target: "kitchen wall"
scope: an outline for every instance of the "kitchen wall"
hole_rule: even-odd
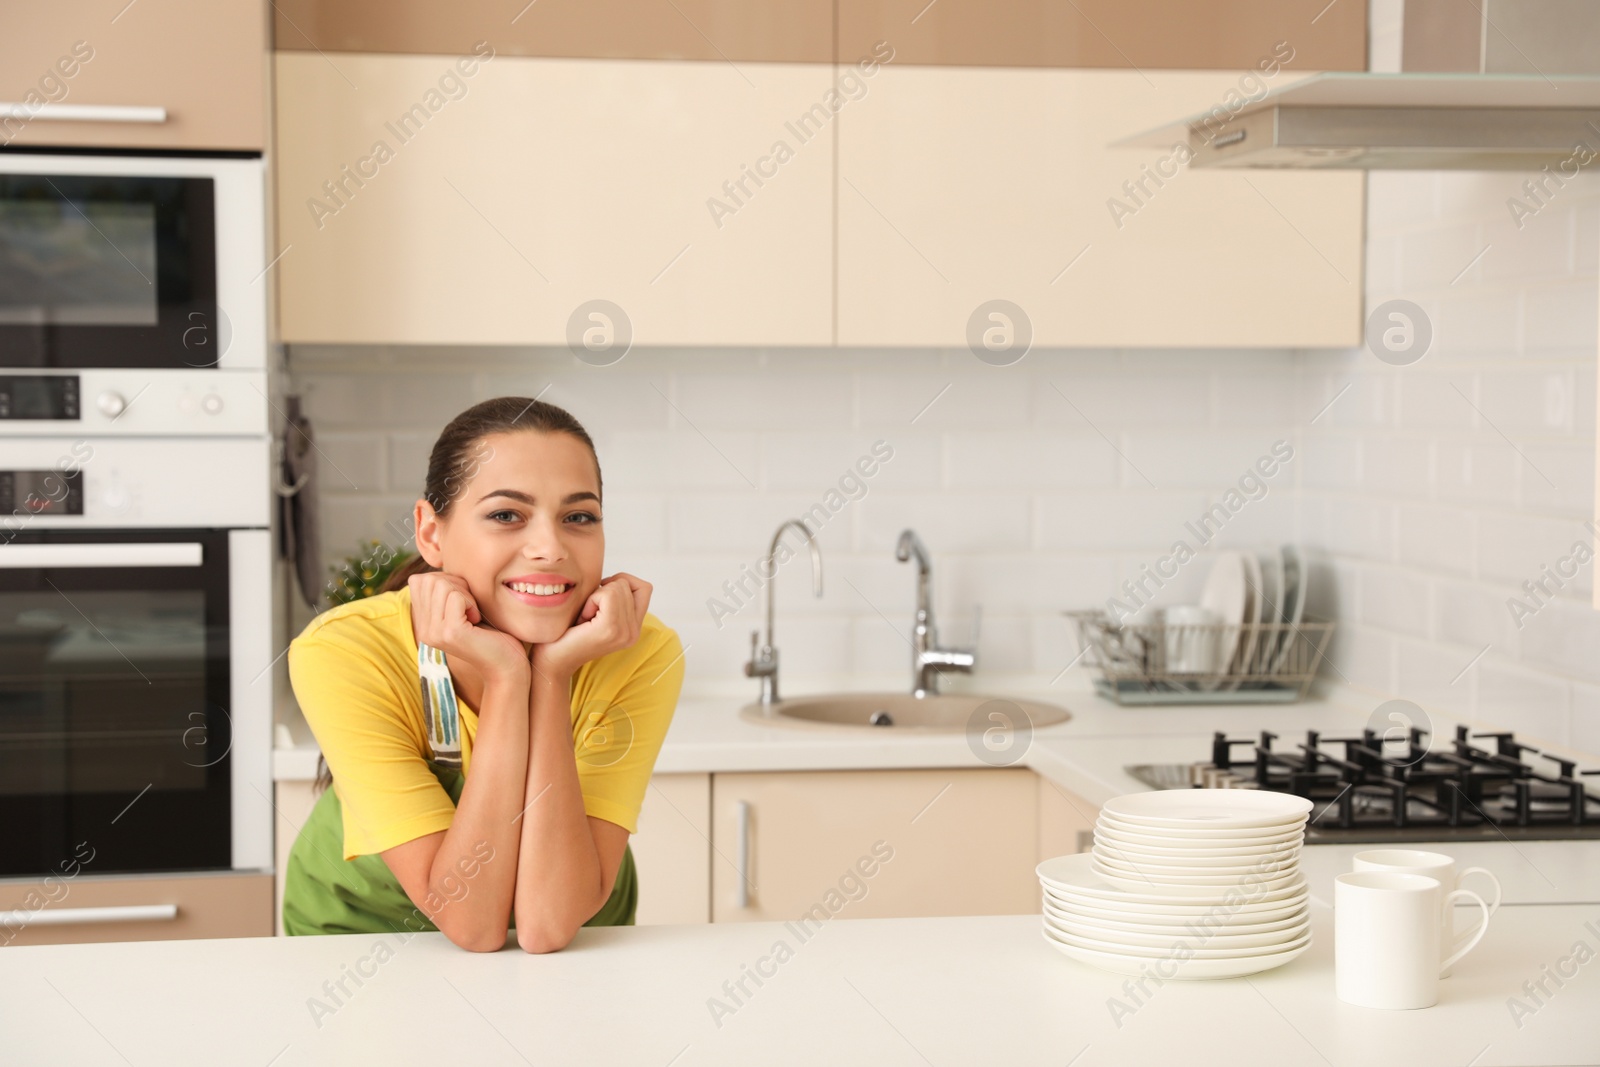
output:
[[[914,527],[934,556],[935,613],[944,643],[969,644],[977,604],[983,605],[978,668],[993,680],[1083,686],[1067,609],[1121,602],[1193,602],[1214,548],[1301,542],[1315,559],[1314,609],[1341,622],[1325,676],[1375,701],[1398,696],[1598,752],[1600,740],[1600,622],[1588,606],[1593,564],[1535,602],[1519,588],[1570,554],[1592,512],[1600,186],[1586,173],[1533,203],[1520,188],[1527,174],[1378,173],[1369,177],[1367,304],[1403,297],[1424,308],[1435,335],[1429,354],[1407,367],[1381,363],[1369,352],[1036,350],[1011,367],[989,367],[965,350],[637,349],[613,367],[588,367],[564,349],[407,349],[295,346],[289,365],[320,436],[325,557],[336,559],[368,536],[403,544],[433,438],[448,419],[476,400],[497,394],[539,395],[574,412],[596,439],[605,480],[608,569],[635,572],[656,584],[652,609],[684,637],[690,684],[754,693],[740,672],[762,609],[750,576],[780,521],[821,505],[824,597],[812,599],[804,556],[779,572],[778,638],[785,690],[906,685],[915,576],[892,555],[899,530]],[[1372,5],[1373,69],[1399,69],[1398,4]],[[866,478],[852,472],[880,439],[894,451]],[[1259,481],[1249,471],[1276,448],[1293,453]],[[1201,553],[1183,566],[1163,562],[1179,540]],[[1516,226],[1506,201],[1517,196],[1538,209]]]
[[[842,681],[899,687],[908,680],[915,569],[893,558],[899,530],[914,527],[932,554],[936,617],[945,643],[967,644],[977,603],[983,606],[979,664],[983,671],[1056,678],[1077,652],[1063,610],[1102,604],[1123,578],[1137,578],[1180,538],[1201,544],[1185,527],[1281,440],[1293,447],[1297,425],[1312,417],[1291,352],[1169,352],[1035,351],[1011,367],[990,367],[965,350],[638,350],[610,368],[587,367],[565,350],[436,350],[295,347],[293,377],[306,394],[321,449],[325,548],[330,556],[354,550],[358,537],[404,540],[432,442],[446,420],[476,400],[498,394],[536,395],[572,410],[596,439],[605,483],[608,567],[637,573],[656,584],[652,610],[678,629],[687,645],[690,681],[727,680],[753,688],[739,673],[762,605],[723,589],[754,570],[779,522],[820,505],[824,597],[813,599],[803,557],[779,571],[778,643],[789,691]],[[1293,536],[1298,453],[1216,532],[1212,544],[1276,544]],[[1202,556],[1159,590],[1165,600],[1193,599],[1205,573]],[[863,479],[854,466],[880,439],[893,454]]]
[[[1302,406],[1327,410],[1300,431],[1303,444],[1298,522],[1302,541],[1323,550],[1331,563],[1324,598],[1336,604],[1342,630],[1331,678],[1600,752],[1600,618],[1589,605],[1595,567],[1574,558],[1574,546],[1593,544],[1596,368],[1600,237],[1600,183],[1586,170],[1531,197],[1523,186],[1533,175],[1514,172],[1372,172],[1368,184],[1368,308],[1392,299],[1408,299],[1423,308],[1435,334],[1431,351],[1414,365],[1388,366],[1366,351],[1298,354]],[[1371,8],[1373,70],[1399,70],[1399,4],[1378,0]],[[1544,583],[1531,596],[1523,583]]]

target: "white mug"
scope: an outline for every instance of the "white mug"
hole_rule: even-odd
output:
[[[1423,1008],[1437,1003],[1440,974],[1476,946],[1488,928],[1489,905],[1471,890],[1457,889],[1445,895],[1439,880],[1421,875],[1376,871],[1343,873],[1335,878],[1335,965],[1336,995],[1341,1001],[1367,1007],[1397,1010]],[[1475,900],[1484,918],[1469,940],[1441,963],[1439,914],[1442,898],[1452,903],[1456,898]]]
[[[1210,609],[1197,606],[1174,606],[1166,608],[1164,613],[1166,670],[1178,673],[1212,673],[1218,669],[1220,654],[1220,632],[1216,627],[1222,620],[1218,613]]]
[[[1502,887],[1492,872],[1482,867],[1470,867],[1458,872],[1453,858],[1445,854],[1414,849],[1393,848],[1364,851],[1355,855],[1353,865],[1354,871],[1386,871],[1415,874],[1438,879],[1446,895],[1457,888],[1469,875],[1480,874],[1488,878],[1493,887],[1493,896],[1488,905],[1490,916],[1496,912],[1502,900]],[[1446,901],[1441,907],[1441,957],[1452,953],[1473,931],[1457,934],[1454,930],[1454,907]],[[1450,977],[1451,969],[1446,967],[1442,977]]]

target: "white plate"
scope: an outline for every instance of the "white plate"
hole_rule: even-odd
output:
[[[1198,823],[1181,827],[1156,827],[1128,821],[1114,814],[1101,812],[1096,822],[1096,833],[1102,830],[1151,843],[1162,843],[1169,847],[1254,847],[1304,839],[1305,820],[1285,822],[1266,827],[1228,828],[1211,828]]]
[[[1254,670],[1260,638],[1260,631],[1254,624],[1260,621],[1265,607],[1264,579],[1256,554],[1251,551],[1241,553],[1247,591],[1246,604],[1239,643],[1238,653],[1234,662],[1225,668],[1230,673],[1242,675]],[[1237,689],[1242,679],[1235,678],[1226,682],[1223,688],[1229,690]]]
[[[1155,829],[1271,830],[1280,833],[1301,829],[1314,804],[1309,799],[1292,794],[1250,789],[1189,789],[1185,790],[1156,790],[1113,797],[1104,804],[1102,811],[1136,830],[1140,827]]]
[[[1242,552],[1225,551],[1218,554],[1208,574],[1200,598],[1200,606],[1216,612],[1224,625],[1220,635],[1218,664],[1220,670],[1227,670],[1237,653],[1241,632],[1240,627],[1248,610],[1249,594],[1246,566]],[[1215,688],[1218,682],[1214,679],[1210,684],[1202,683],[1202,688]]]
[[[1281,556],[1276,549],[1261,551],[1255,554],[1261,578],[1261,603],[1257,618],[1259,637],[1253,663],[1249,669],[1258,674],[1270,673],[1283,632],[1277,627],[1284,622],[1284,571]]]
[[[1045,931],[1042,935],[1047,944],[1076,961],[1114,973],[1140,977],[1152,973],[1162,980],[1209,980],[1241,977],[1280,967],[1306,951],[1310,944],[1270,955],[1243,957],[1227,960],[1204,960],[1196,959],[1164,961],[1153,968],[1150,959],[1084,949],[1056,940]]]
[[[1191,927],[1226,935],[1239,935],[1278,932],[1299,925],[1307,920],[1309,913],[1309,900],[1286,911],[1283,917],[1272,921],[1254,922],[1236,922],[1220,919],[1209,921],[1199,917],[1188,917],[1181,921],[1165,922],[1130,921],[1123,918],[1108,918],[1063,906],[1046,897],[1042,902],[1042,914],[1060,922],[1100,927],[1106,930],[1170,936],[1177,931]]]
[[[1234,888],[1253,894],[1273,892],[1305,884],[1298,868],[1275,875],[1245,874],[1241,875],[1180,877],[1176,876],[1161,876],[1139,871],[1124,871],[1096,862],[1092,868],[1095,874],[1112,886],[1134,892],[1172,896],[1185,896],[1195,893],[1215,893]]]
[[[1306,597],[1306,576],[1301,553],[1296,546],[1286,544],[1280,547],[1280,552],[1284,582],[1283,606],[1284,619],[1291,627],[1284,632],[1271,668],[1272,673],[1277,673],[1288,661],[1294,644],[1300,639],[1295,629],[1302,622]]]
[[[1240,925],[1280,921],[1290,917],[1308,905],[1309,893],[1303,890],[1299,894],[1281,899],[1254,902],[1242,900],[1229,904],[1219,902],[1203,905],[1180,903],[1163,906],[1148,902],[1136,902],[1122,906],[1092,903],[1081,898],[1071,898],[1043,889],[1042,899],[1058,910],[1081,917],[1109,919],[1119,921],[1180,926],[1193,921],[1235,923]]]
[[[1105,840],[1117,846],[1153,851],[1157,850],[1188,855],[1230,855],[1254,854],[1271,851],[1290,851],[1298,849],[1303,844],[1304,828],[1300,828],[1266,836],[1245,838],[1226,835],[1252,833],[1254,831],[1211,831],[1206,833],[1222,836],[1202,836],[1201,832],[1155,831],[1139,828],[1126,828],[1124,824],[1113,825],[1112,817],[1103,816],[1093,831],[1095,840]]]
[[[1042,902],[1063,913],[1081,918],[1152,925],[1184,925],[1192,922],[1225,923],[1232,925],[1256,925],[1287,920],[1300,914],[1308,907],[1309,893],[1281,900],[1225,906],[1160,905],[1141,903],[1123,906],[1104,906],[1061,896],[1045,888],[1042,892]]]
[[[1275,877],[1296,869],[1299,861],[1297,856],[1286,859],[1265,857],[1257,861],[1242,863],[1236,861],[1226,865],[1200,865],[1160,858],[1152,858],[1120,852],[1098,843],[1091,853],[1101,865],[1110,867],[1114,870],[1156,876],[1171,876],[1183,878],[1238,877],[1249,874],[1265,877]]]
[[[1181,945],[1216,952],[1215,959],[1225,955],[1240,955],[1242,951],[1266,951],[1288,946],[1298,941],[1308,933],[1310,924],[1309,916],[1278,930],[1249,934],[1238,934],[1221,930],[1202,930],[1195,932],[1179,928],[1153,934],[1127,931],[1066,920],[1046,914],[1045,920],[1052,931],[1066,938],[1086,942],[1085,947],[1119,946],[1134,949],[1166,949],[1173,952]]]
[[[1094,847],[1102,847],[1160,863],[1194,863],[1205,865],[1202,861],[1215,861],[1219,865],[1246,863],[1269,857],[1288,860],[1300,854],[1302,845],[1298,839],[1261,846],[1214,848],[1190,848],[1159,846],[1139,841],[1131,844],[1124,836],[1097,831],[1094,840]]]
[[[1174,894],[1143,891],[1131,891],[1114,886],[1093,871],[1093,854],[1079,853],[1050,858],[1035,867],[1043,887],[1069,899],[1075,898],[1091,904],[1102,903],[1136,906],[1144,904],[1173,904],[1199,907],[1202,911],[1209,907],[1285,902],[1285,898],[1307,892],[1304,883],[1279,890],[1264,891],[1253,887],[1243,891],[1226,887],[1191,887],[1181,895],[1192,899],[1174,899]]]
[[[1104,839],[1097,839],[1092,847],[1093,854],[1131,866],[1140,867],[1147,865],[1181,868],[1195,874],[1211,873],[1212,869],[1221,868],[1220,873],[1230,873],[1233,869],[1265,871],[1278,870],[1298,862],[1299,849],[1271,851],[1267,850],[1241,850],[1237,853],[1218,856],[1186,854],[1183,850],[1167,850],[1156,852],[1121,846]]]
[[[1151,960],[1175,959],[1176,944],[1169,944],[1152,947],[1132,945],[1067,934],[1047,925],[1042,925],[1045,936],[1053,940],[1076,947],[1111,954],[1119,954]],[[1297,937],[1275,944],[1254,948],[1220,949],[1200,948],[1198,939],[1191,939],[1189,945],[1192,959],[1204,959],[1211,960],[1249,958],[1304,947],[1310,943],[1311,935],[1309,927]]]

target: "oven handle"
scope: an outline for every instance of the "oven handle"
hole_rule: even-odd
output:
[[[0,102],[0,116],[28,121],[46,120],[161,124],[168,120],[167,108],[153,106],[53,104],[44,104],[36,107],[24,103]]]
[[[134,921],[169,921],[177,918],[177,904],[148,904],[60,909],[44,909],[37,911],[0,912],[0,922],[15,926],[26,925],[72,925]]]
[[[0,569],[146,566],[150,567],[199,566],[203,563],[202,544],[195,542],[135,542],[131,543],[16,543],[0,546]]]

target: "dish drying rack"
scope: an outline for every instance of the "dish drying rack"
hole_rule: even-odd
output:
[[[1094,685],[1099,694],[1123,705],[1289,703],[1305,699],[1336,623],[1308,616],[1297,622],[1260,622],[1168,625],[1159,609],[1152,612],[1153,621],[1133,623],[1114,620],[1102,608],[1063,612],[1076,623],[1080,655],[1101,672]],[[1191,669],[1194,649],[1217,649],[1215,659],[1228,661],[1212,669]]]

